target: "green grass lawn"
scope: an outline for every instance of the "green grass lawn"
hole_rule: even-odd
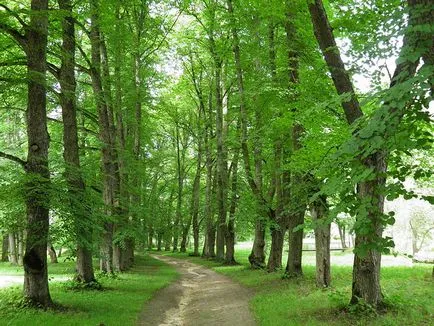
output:
[[[249,250],[237,250],[236,258],[240,265],[236,266],[222,266],[215,262],[195,257],[190,257],[186,254],[167,254],[174,257],[184,258],[211,268],[254,290],[255,294],[250,302],[250,306],[256,318],[260,325],[274,326],[307,325],[398,325],[433,325],[434,309],[434,283],[431,276],[432,266],[428,265],[419,265],[412,267],[386,267],[382,269],[382,282],[383,290],[388,302],[392,304],[387,313],[376,316],[370,313],[349,313],[345,308],[350,298],[351,288],[352,270],[350,266],[332,266],[332,277],[333,287],[329,289],[318,289],[315,285],[315,267],[311,265],[304,265],[304,278],[292,280],[281,279],[282,272],[270,273],[260,270],[250,270],[248,261]],[[306,252],[306,262],[312,260],[313,252]],[[340,252],[333,252],[332,255],[344,255]]]
[[[133,269],[127,273],[120,274],[116,279],[102,277],[100,281],[104,287],[105,291],[76,291],[68,290],[65,285],[59,282],[50,282],[50,289],[53,300],[62,307],[65,311],[40,311],[28,308],[24,309],[11,305],[11,301],[16,301],[20,298],[22,285],[0,290],[0,325],[56,325],[60,326],[69,325],[98,325],[103,324],[108,326],[117,325],[135,325],[139,314],[145,304],[152,296],[155,291],[165,286],[177,278],[178,274],[173,268],[147,256],[143,257],[139,256]],[[65,276],[72,275],[74,268],[74,262],[62,262],[58,264],[49,264],[49,275],[61,275]],[[22,275],[21,269],[4,264],[0,264],[0,274],[17,275]]]

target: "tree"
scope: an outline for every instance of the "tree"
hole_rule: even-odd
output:
[[[351,303],[357,303],[361,299],[375,307],[381,307],[383,300],[380,284],[381,243],[383,226],[382,219],[384,204],[384,194],[382,189],[385,184],[385,174],[387,170],[387,165],[386,161],[387,153],[383,148],[369,153],[359,154],[357,159],[363,167],[371,170],[374,175],[367,180],[359,183],[357,191],[361,207],[356,223],[369,223],[368,231],[356,228],[356,253],[354,262],[352,295]],[[353,85],[345,68],[335,41],[334,35],[321,0],[309,1],[308,2],[315,34],[330,71],[338,94],[343,96],[342,105],[347,121],[351,125],[363,117],[359,102],[354,91]],[[418,60],[412,61],[407,55],[409,49],[416,49],[417,42],[421,35],[410,31],[404,37],[403,45],[397,67],[393,75],[390,86],[391,89],[395,88],[415,74]],[[410,11],[409,26],[416,25],[421,21],[426,22],[430,21],[427,15],[427,1],[409,0],[408,5]],[[402,117],[402,113],[396,114],[399,108],[386,101],[384,105],[388,113],[396,115],[389,125],[396,128],[396,124]],[[418,49],[421,56],[426,56],[432,49],[432,43],[422,49]],[[363,132],[356,132],[354,137],[363,138]],[[416,13],[418,9],[426,9],[422,15]],[[373,203],[367,206],[365,202]],[[391,135],[386,133],[386,137]]]

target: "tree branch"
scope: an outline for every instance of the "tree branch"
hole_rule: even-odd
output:
[[[0,4],[0,7],[4,8],[8,13],[12,16],[21,24],[23,28],[26,28],[28,26],[20,16],[15,12],[5,5],[4,4]]]
[[[25,170],[27,163],[27,162],[21,159],[20,158],[13,155],[8,154],[1,151],[0,152],[0,157],[6,159],[10,160],[21,165]]]
[[[7,25],[7,24],[0,22],[0,30],[2,30],[6,33],[10,35],[22,49],[26,52],[27,42],[26,38],[19,32],[15,29],[10,26]]]

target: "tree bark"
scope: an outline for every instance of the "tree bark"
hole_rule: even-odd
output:
[[[274,145],[274,167],[272,173],[272,183],[270,191],[270,202],[276,194],[277,207],[275,213],[275,218],[271,220],[270,230],[271,232],[271,245],[270,252],[267,264],[267,272],[273,272],[282,268],[282,262],[284,238],[287,228],[287,214],[283,214],[284,200],[285,200],[282,187],[282,173],[281,169],[282,155],[282,145],[281,136],[279,136]],[[271,22],[268,27],[269,31],[269,62],[273,85],[277,85],[276,58],[275,27]]]
[[[346,237],[346,230],[345,225],[342,225],[342,226],[338,223],[337,223],[339,234],[341,242],[342,249],[346,249],[347,248]]]
[[[65,175],[68,185],[68,191],[70,198],[70,208],[73,213],[77,243],[76,279],[81,282],[88,283],[95,281],[93,270],[92,253],[92,243],[93,229],[92,225],[91,212],[87,211],[85,188],[85,184],[81,172],[78,142],[77,116],[75,90],[76,92],[75,65],[75,31],[71,0],[58,0],[60,10],[64,11],[64,15],[62,21],[62,50],[61,54],[62,60],[59,78],[59,82],[61,87],[61,100],[63,127],[63,137],[64,151],[63,155],[65,163]]]
[[[191,227],[192,216],[191,215],[188,219],[187,223],[182,227],[182,237],[180,247],[180,252],[181,252],[185,253],[187,250],[187,248],[189,236],[190,227]]]
[[[250,165],[250,157],[248,145],[247,118],[247,111],[245,103],[245,95],[244,88],[243,71],[241,63],[240,44],[238,33],[235,22],[233,4],[233,0],[227,0],[228,10],[230,16],[231,26],[231,32],[233,40],[233,50],[237,76],[238,90],[240,97],[240,106],[241,128],[242,132],[241,141],[241,147],[243,156],[244,166],[246,172],[249,185],[260,207],[260,213],[275,215],[269,204],[264,197],[262,191],[262,175],[256,175],[256,181],[253,175]],[[265,222],[261,216],[255,223],[255,237],[251,253],[249,256],[249,261],[253,269],[254,268],[263,268],[265,265]],[[256,158],[257,165],[255,167],[257,172],[260,172],[259,166],[262,162]],[[259,154],[258,150],[255,154]]]
[[[215,257],[215,225],[213,215],[213,207],[212,205],[213,193],[212,189],[213,185],[213,162],[211,150],[211,146],[210,141],[212,137],[212,101],[210,96],[209,98],[208,113],[206,117],[205,143],[206,167],[206,178],[205,201],[204,214],[205,212],[206,230],[203,254],[201,255],[205,258],[211,258]]]
[[[14,265],[18,265],[18,258],[16,242],[16,234],[14,233],[9,233],[8,236],[8,242],[9,258],[9,262]]]
[[[215,72],[215,82],[216,110],[216,127],[217,163],[216,167],[217,173],[217,210],[218,214],[216,248],[216,260],[223,261],[225,257],[225,242],[226,226],[227,204],[227,165],[225,149],[224,120],[223,107],[221,89],[221,80],[222,64],[221,59],[217,57],[217,54],[214,54]]]
[[[8,261],[8,259],[9,235],[7,234],[3,234],[2,239],[2,252],[1,261],[4,262]]]
[[[317,200],[312,203],[310,208],[312,219],[315,224],[315,238],[316,260],[316,283],[319,288],[329,287],[331,283],[330,264],[330,224],[324,220],[327,216],[328,209],[326,196],[320,196]]]
[[[47,256],[46,252],[47,246],[49,223],[49,189],[50,177],[48,163],[49,136],[47,129],[46,94],[46,54],[48,30],[48,0],[31,0],[30,21],[26,34],[27,45],[26,49],[27,59],[28,86],[27,121],[28,151],[26,171],[30,180],[26,183],[27,193],[26,199],[27,217],[27,232],[25,256],[23,260],[24,268],[24,293],[26,298],[32,305],[44,307],[52,306],[52,302],[48,285]]]
[[[199,135],[198,144],[197,162],[195,178],[194,179],[192,192],[193,192],[192,196],[192,200],[191,207],[192,216],[194,247],[193,256],[199,256],[199,235],[200,227],[198,218],[199,214],[200,194],[200,185],[202,166],[202,140],[200,139],[201,135]],[[201,119],[202,113],[201,113],[204,108],[200,108],[199,113],[199,124]]]
[[[102,46],[101,33],[99,27],[99,0],[90,0],[91,12],[91,28],[90,32],[92,68],[91,69],[92,85],[96,100],[100,132],[99,136],[103,144],[102,149],[103,196],[105,208],[104,212],[108,217],[112,216],[112,213],[115,202],[114,185],[113,175],[115,174],[113,162],[114,162],[113,151],[113,136],[111,130],[113,123],[110,122],[111,117],[108,106],[107,97],[103,89],[101,66],[102,66],[102,59],[101,50]],[[101,249],[100,269],[104,272],[109,273],[113,273],[113,223],[108,220],[103,223],[103,229]]]
[[[303,230],[301,229],[294,232],[294,228],[298,227],[304,223],[304,217],[307,206],[307,187],[308,181],[304,176],[303,171],[285,171],[283,174],[283,190],[285,194],[289,199],[289,209],[289,245],[288,260],[286,268],[286,274],[290,277],[302,276],[302,256]],[[298,96],[296,87],[299,83],[299,55],[294,46],[298,37],[296,27],[294,23],[294,15],[290,7],[289,1],[287,1],[287,8],[285,24],[286,38],[288,50],[288,68],[289,90],[296,95],[290,100],[296,101]],[[302,148],[301,139],[305,131],[302,125],[297,119],[298,108],[294,108],[293,113],[295,120],[293,123],[291,136],[292,144],[292,152],[294,153]]]
[[[25,246],[25,231],[21,231],[16,234],[17,244],[17,249],[18,265],[21,266],[23,265]]]
[[[50,243],[48,243],[47,250],[50,258],[50,262],[53,263],[58,263],[57,255],[55,250],[52,244]]]
[[[157,251],[161,251],[162,247],[162,238],[163,236],[161,232],[160,231],[157,235]]]
[[[235,215],[237,207],[239,195],[238,194],[238,166],[240,149],[241,148],[237,147],[234,154],[231,165],[231,198],[229,212],[229,219],[226,230],[226,243],[225,264],[229,265],[233,265],[237,263],[235,259]],[[241,120],[239,119],[237,129],[238,135],[241,125]]]
[[[181,149],[180,133],[179,128],[178,121],[176,121],[175,134],[175,144],[177,156],[177,180],[178,184],[177,193],[177,198],[176,213],[175,222],[173,228],[173,252],[178,251],[178,245],[180,224],[182,223],[182,200],[183,196],[184,176],[184,163],[182,158]]]

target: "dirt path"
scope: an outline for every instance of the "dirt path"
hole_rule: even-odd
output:
[[[245,326],[256,325],[248,307],[248,302],[251,295],[250,291],[235,283],[228,278],[202,266],[191,263],[184,260],[161,256],[151,256],[174,266],[181,275],[179,280],[158,292],[154,298],[146,305],[140,316],[138,325],[167,326],[177,326],[226,325]]]

